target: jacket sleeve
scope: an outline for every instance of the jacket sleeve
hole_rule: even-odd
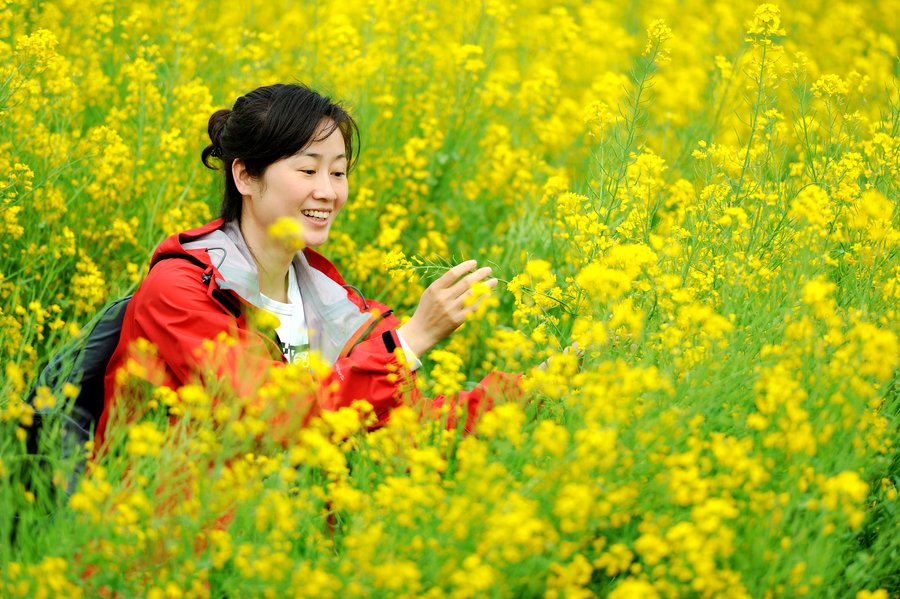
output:
[[[331,391],[320,405],[323,409],[334,410],[351,405],[354,400],[364,399],[372,405],[377,419],[374,428],[386,423],[392,410],[403,402],[404,395],[415,385],[410,372],[404,376],[403,368],[395,351],[400,345],[396,332],[399,322],[389,311],[387,307],[369,300],[369,308],[387,315],[358,343],[345,355],[336,361],[328,378],[324,383]]]
[[[489,374],[472,391],[462,392],[452,397],[438,396],[432,399],[422,397],[415,385],[415,374],[402,366],[396,355],[401,346],[396,330],[400,321],[390,314],[361,342],[349,354],[336,362],[326,383],[333,390],[322,405],[323,409],[336,409],[351,405],[354,400],[364,399],[372,405],[377,419],[372,428],[379,428],[388,422],[391,410],[402,404],[412,404],[422,412],[423,417],[440,418],[447,412],[447,429],[459,427],[461,414],[465,416],[463,427],[466,432],[472,432],[480,415],[491,409],[495,398],[519,399],[522,393],[519,385],[520,375],[497,372]],[[389,311],[384,305],[368,302],[383,313]]]
[[[502,398],[508,401],[521,401],[523,394],[520,384],[522,375],[502,372],[492,372],[479,382],[472,391],[462,392],[453,397],[437,396],[431,402],[432,413],[437,417],[442,413],[441,407],[447,406],[447,429],[455,429],[461,426],[465,432],[470,433],[475,431],[478,420],[483,414],[491,410],[496,399]],[[459,417],[464,416],[464,421]]]

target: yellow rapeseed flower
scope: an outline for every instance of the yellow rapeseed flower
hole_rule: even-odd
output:
[[[274,240],[281,243],[286,247],[293,251],[297,251],[301,250],[306,246],[303,237],[303,229],[302,225],[298,219],[286,217],[280,217],[269,227],[268,234]]]

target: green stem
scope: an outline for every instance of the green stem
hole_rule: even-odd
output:
[[[757,84],[757,98],[755,104],[754,112],[751,118],[750,131],[745,157],[737,187],[735,191],[735,197],[739,199],[743,186],[743,182],[749,165],[752,146],[755,135],[757,122],[759,116],[763,93],[765,88],[764,83],[764,73],[767,48],[764,44],[760,64],[760,69]],[[743,198],[740,198],[737,203],[739,205],[743,202]]]

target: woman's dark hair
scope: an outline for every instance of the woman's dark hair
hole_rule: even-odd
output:
[[[225,189],[219,215],[227,221],[240,220],[242,197],[235,184],[232,173],[232,164],[235,159],[242,160],[248,173],[254,177],[261,177],[270,164],[294,154],[313,142],[324,140],[336,129],[340,130],[344,140],[348,171],[352,168],[359,148],[359,132],[356,123],[344,108],[330,99],[301,84],[276,84],[258,88],[238,98],[231,110],[224,109],[216,112],[209,119],[208,131],[211,142],[202,152],[201,159],[205,167],[216,170],[215,166],[210,164],[211,157],[221,160],[225,178]],[[324,122],[318,138],[313,138]]]

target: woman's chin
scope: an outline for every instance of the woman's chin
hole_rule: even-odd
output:
[[[304,240],[305,246],[311,248],[315,248],[325,244],[328,238],[328,230],[323,232],[318,232],[312,235],[304,235]]]

